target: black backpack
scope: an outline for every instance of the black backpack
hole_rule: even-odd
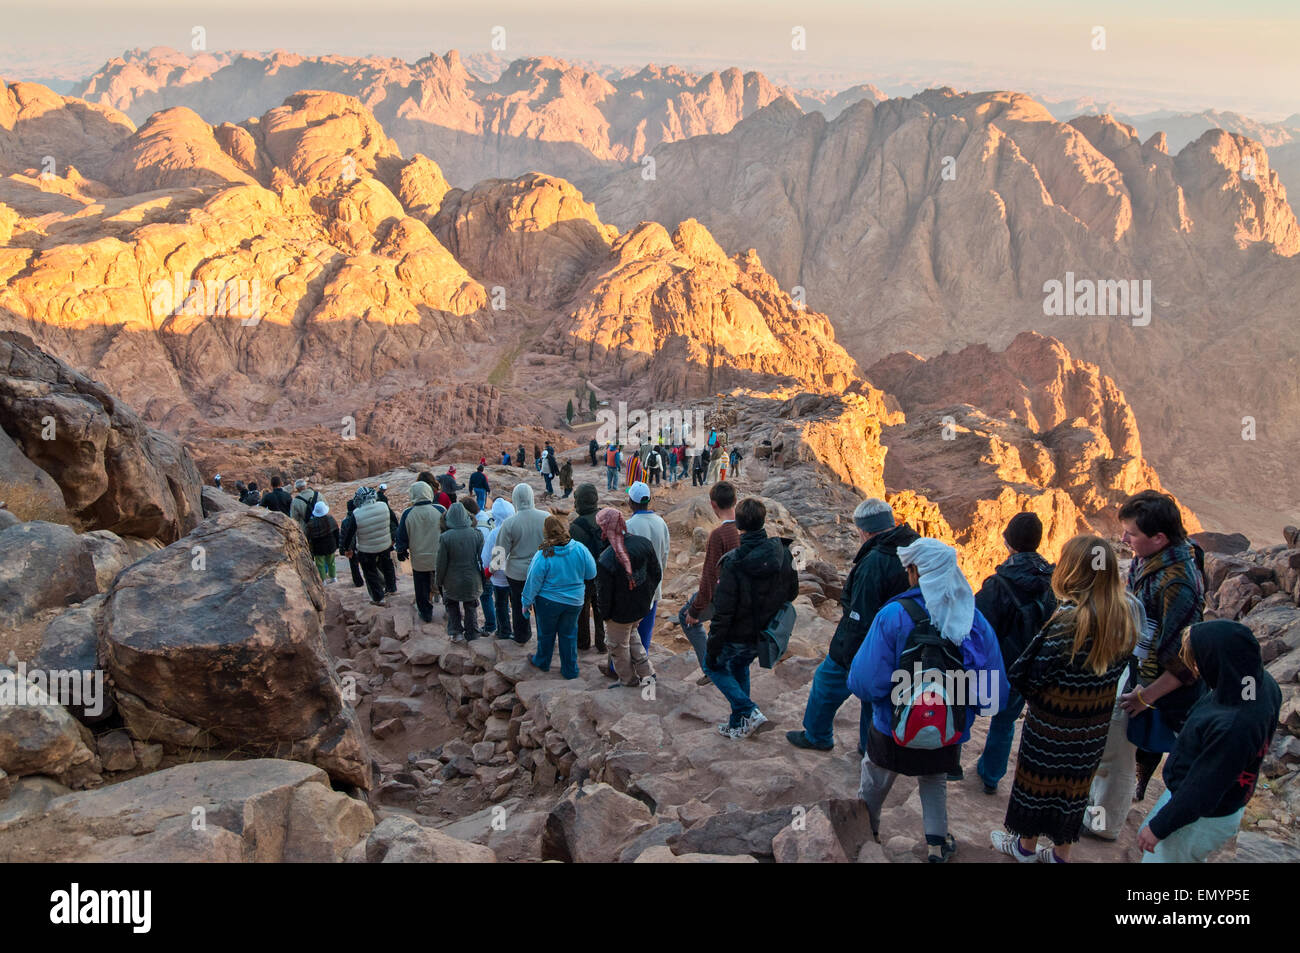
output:
[[[1002,643],[1016,650],[1016,658],[1024,651],[1046,623],[1053,611],[1047,601],[1050,596],[1055,601],[1049,586],[1037,597],[1023,602],[1014,587],[1003,576],[995,574],[994,578],[1000,583],[1016,608],[1014,627],[1009,633],[997,633]],[[1009,653],[1004,653],[1004,663],[1008,668],[1015,659],[1006,657]]]

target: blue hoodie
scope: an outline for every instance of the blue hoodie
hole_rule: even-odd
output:
[[[543,550],[539,550],[532,558],[521,600],[523,606],[531,606],[537,596],[568,605],[583,606],[585,599],[585,581],[596,578],[597,570],[595,561],[587,547],[581,542],[572,540],[567,544],[555,547],[553,556],[546,557]]]
[[[872,723],[882,734],[892,738],[893,705],[891,699],[900,653],[914,624],[899,600],[910,597],[924,608],[925,603],[920,589],[916,586],[893,598],[879,611],[853,660],[848,677],[848,689],[872,709]],[[977,715],[992,715],[1004,708],[1008,701],[1009,685],[996,635],[981,613],[976,609],[970,634],[961,644],[963,663],[967,670],[989,673],[974,680],[980,694],[979,707],[967,706],[967,723],[959,741],[968,742],[971,727]]]

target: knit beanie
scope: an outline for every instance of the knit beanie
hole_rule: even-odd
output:
[[[1036,514],[1029,512],[1022,512],[1013,517],[1009,522],[1003,534],[1004,539],[1009,547],[1017,552],[1036,552],[1041,542],[1043,530],[1042,522]]]

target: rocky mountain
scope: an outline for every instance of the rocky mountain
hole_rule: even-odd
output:
[[[1160,135],[1142,142],[1132,129],[1103,116],[1058,123],[1038,103],[1015,93],[958,94],[944,88],[903,100],[857,103],[832,121],[778,101],[722,135],[703,136],[653,149],[658,179],[646,183],[636,172],[614,174],[592,197],[603,217],[623,227],[648,218],[671,226],[696,217],[728,251],[753,246],[781,286],[832,317],[838,339],[865,366],[901,348],[928,355],[978,342],[1001,349],[1025,329],[1050,335],[1115,379],[1146,426],[1147,450],[1166,479],[1199,511],[1229,527],[1264,532],[1300,504],[1300,482],[1287,451],[1300,435],[1299,349],[1285,304],[1300,293],[1300,228],[1264,147],[1238,135],[1211,130],[1172,156]],[[1278,497],[1264,513],[1250,485],[1278,486]]]

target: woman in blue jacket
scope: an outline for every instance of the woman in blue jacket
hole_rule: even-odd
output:
[[[559,642],[562,676],[567,679],[578,678],[577,649],[578,618],[586,597],[586,581],[596,579],[597,564],[585,544],[572,540],[563,519],[552,515],[545,519],[543,543],[531,561],[521,598],[523,615],[527,616],[536,608],[538,644],[536,654],[530,657],[530,663],[543,671],[549,671],[555,642]]]
[[[960,745],[967,740],[976,715],[992,716],[1007,703],[1008,693],[1003,662],[995,633],[975,607],[973,590],[957,566],[955,549],[937,540],[923,538],[898,550],[898,558],[908,572],[910,588],[887,603],[877,614],[852,663],[847,687],[871,709],[872,715],[862,767],[859,797],[868,807],[874,837],[878,832],[881,808],[898,774],[917,777],[930,862],[944,862],[956,851],[956,843],[948,829],[946,798],[947,775],[960,767]],[[923,611],[939,634],[960,651],[962,671],[950,673],[954,686],[973,689],[974,697],[964,697],[966,720],[959,733],[940,747],[923,748],[900,745],[894,738],[894,701],[912,674],[900,666],[900,657],[915,624],[903,601],[910,600]]]

